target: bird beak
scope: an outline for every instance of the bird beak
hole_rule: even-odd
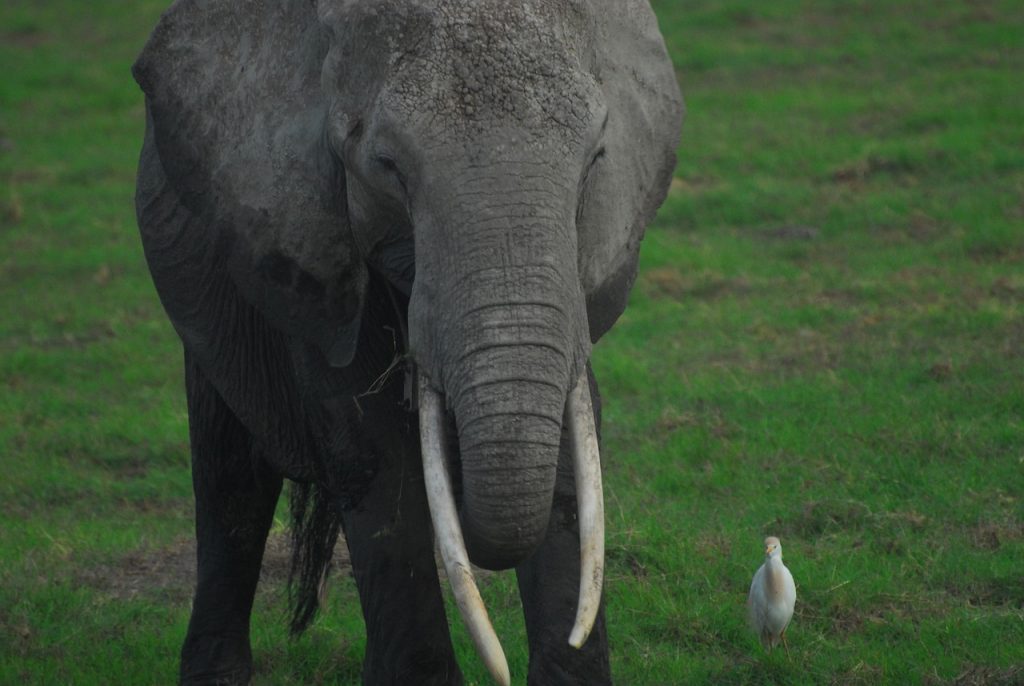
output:
[[[765,552],[766,555],[770,555],[773,551],[775,547],[773,546],[767,546]]]

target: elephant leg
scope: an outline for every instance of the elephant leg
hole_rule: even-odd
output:
[[[410,416],[388,412],[375,416],[373,405],[381,401],[371,400],[364,402],[367,412],[363,425],[372,439],[364,443],[362,457],[375,465],[375,473],[356,503],[343,510],[344,531],[364,615],[367,639],[363,671],[364,684],[462,685],[463,679],[454,656],[434,556],[433,535],[418,451],[417,426]]]
[[[271,473],[255,448],[251,436],[186,352],[186,381],[192,454],[192,469],[196,508],[197,580],[190,623],[181,654],[180,682],[189,685],[224,685],[247,684],[251,678],[252,660],[249,639],[250,615],[266,540],[282,484],[282,478]]]
[[[567,430],[563,429],[553,505],[547,533],[539,549],[527,560],[516,568],[518,582],[525,618],[530,652],[528,684],[539,686],[566,685],[598,685],[611,683],[603,600],[588,641],[578,650],[569,645],[569,637],[574,623],[580,583],[580,554],[575,487],[570,440]],[[595,424],[600,432],[600,406],[596,383],[588,368],[595,414]]]
[[[588,641],[578,650],[569,645],[569,636],[573,626],[578,598],[580,574],[579,555],[579,534],[576,519],[576,501],[574,492],[566,492],[574,482],[571,464],[562,465],[569,460],[560,459],[554,504],[547,534],[541,546],[532,557],[517,567],[517,577],[525,618],[530,652],[528,684],[539,686],[611,684],[603,601]]]

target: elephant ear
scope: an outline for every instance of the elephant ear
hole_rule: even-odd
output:
[[[182,204],[202,222],[211,247],[216,249],[242,296],[280,330],[315,342],[334,365],[347,365],[354,353],[367,278],[366,268],[352,237],[346,209],[343,170],[326,145],[324,126],[327,111],[319,78],[329,39],[317,21],[315,4],[309,0],[179,0],[165,13],[133,67],[134,76],[145,93],[160,161]]]
[[[591,13],[590,22],[596,32],[590,57],[595,79],[604,93],[608,109],[604,154],[594,163],[584,188],[578,224],[581,248],[580,272],[587,299],[591,339],[596,342],[621,315],[636,277],[639,248],[646,227],[665,198],[675,165],[675,155],[684,109],[675,74],[650,5],[642,0],[591,0],[585,3]]]

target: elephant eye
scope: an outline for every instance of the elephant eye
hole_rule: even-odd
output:
[[[378,154],[373,157],[373,162],[383,171],[393,176],[401,187],[403,193],[408,194],[407,181],[405,176],[398,167],[396,161],[388,155],[384,154]]]
[[[602,145],[593,154],[589,163],[585,170],[581,180],[581,187],[585,187],[589,179],[589,177],[593,169],[597,164],[606,154],[606,148]]]
[[[393,172],[397,172],[397,164],[391,157],[381,154],[374,157],[376,163],[386,170]]]
[[[328,127],[325,131],[329,145],[336,156],[340,159],[344,160],[362,133],[363,127],[362,119],[356,119],[350,120],[344,119],[336,122],[334,126]]]
[[[590,160],[590,163],[584,171],[583,175],[580,179],[580,199],[577,205],[577,226],[583,219],[583,215],[587,202],[587,183],[590,179],[590,174],[597,165],[598,161],[604,157],[604,146],[602,145]]]
[[[588,182],[592,171],[599,161],[605,156],[606,152],[605,148],[602,144],[594,153],[580,180],[579,193],[579,199],[576,211],[576,221],[578,225],[583,216]]]

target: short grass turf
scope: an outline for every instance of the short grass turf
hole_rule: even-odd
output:
[[[614,673],[619,684],[1021,683],[1024,679],[1024,221],[1024,5],[1011,1],[937,2],[659,0],[655,5],[689,108],[670,196],[644,242],[641,273],[628,311],[593,354],[605,401],[604,448],[608,534],[607,606]],[[0,7],[0,570],[0,684],[172,684],[189,609],[192,511],[180,349],[149,281],[134,224],[132,193],[144,109],[128,67],[165,4],[13,0]],[[257,684],[357,683],[364,641],[352,580],[337,574],[322,616],[305,636],[291,641],[285,627],[283,523],[277,523],[253,622]],[[779,535],[799,588],[787,654],[765,654],[744,624],[745,595],[767,534]],[[482,583],[515,678],[521,682],[527,659],[514,579],[498,573]],[[488,681],[457,621],[453,630],[468,684]]]

